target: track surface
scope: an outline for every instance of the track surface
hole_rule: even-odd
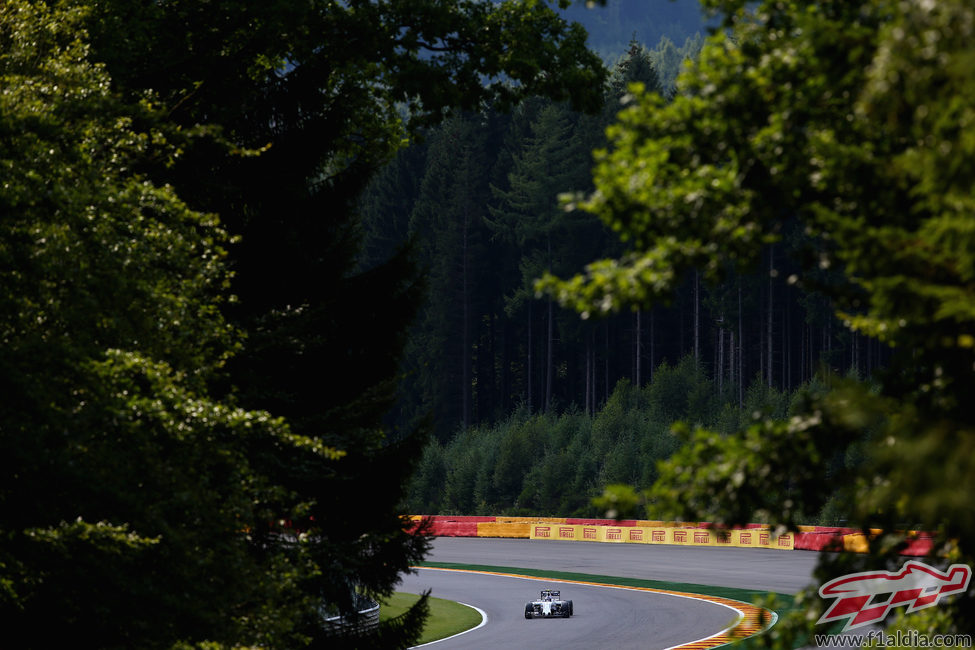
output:
[[[818,557],[815,552],[715,547],[700,548],[662,545],[600,543],[596,542],[437,537],[428,561],[496,566],[519,567],[621,577],[627,577],[790,593],[795,593],[813,581],[812,573]]]
[[[421,569],[419,575],[407,576],[401,590],[418,593],[430,588],[434,596],[473,605],[485,611],[489,620],[486,626],[431,646],[437,650],[468,648],[634,648],[661,649],[701,639],[721,631],[736,620],[737,612],[717,604],[648,592],[500,576]],[[573,600],[574,615],[567,619],[524,619],[525,602],[538,597],[539,589],[548,587],[561,589],[563,598]]]
[[[720,605],[661,594],[507,577],[420,569],[416,575],[405,575],[398,590],[417,593],[431,588],[433,596],[474,605],[488,613],[488,625],[430,647],[435,649],[476,648],[666,648],[701,639],[720,632],[734,620],[736,613]],[[712,548],[513,539],[437,538],[428,561],[524,568],[724,586],[792,593],[811,583],[816,553],[756,549]],[[523,604],[537,596],[539,590],[548,585],[562,590],[564,598],[573,599],[575,615],[571,619],[525,620]]]

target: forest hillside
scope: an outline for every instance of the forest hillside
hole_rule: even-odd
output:
[[[785,221],[783,242],[765,249],[759,263],[744,271],[730,271],[720,284],[703,283],[695,271],[684,275],[668,301],[589,319],[536,294],[532,284],[544,273],[573,274],[592,260],[618,254],[622,249],[617,236],[594,216],[562,204],[566,193],[592,191],[593,150],[606,146],[605,131],[627,100],[629,84],[637,82],[652,91],[668,94],[658,72],[660,51],[633,40],[612,66],[602,112],[593,115],[576,112],[565,104],[537,98],[526,100],[506,115],[492,110],[456,114],[402,151],[376,175],[359,202],[365,246],[359,262],[366,268],[387,258],[408,240],[426,273],[427,298],[408,340],[400,399],[390,421],[402,429],[431,414],[436,437],[442,444],[470,426],[491,426],[516,412],[556,414],[571,409],[594,415],[622,379],[640,387],[653,379],[656,367],[691,356],[720,393],[738,408],[744,408],[746,393],[756,378],[769,388],[789,392],[824,371],[868,376],[885,362],[889,351],[875,340],[851,331],[834,315],[828,299],[811,283],[800,289],[794,276],[811,243],[796,224]],[[816,280],[827,286],[833,275],[824,269]]]
[[[458,113],[398,153],[365,190],[360,203],[364,234],[363,267],[380,262],[408,241],[426,273],[427,297],[407,343],[399,402],[389,419],[394,428],[407,428],[432,416],[434,436],[411,483],[407,509],[417,513],[603,516],[593,501],[608,484],[628,484],[648,489],[658,477],[657,463],[667,459],[683,443],[671,428],[680,421],[730,434],[761,418],[786,419],[790,403],[812,385],[836,374],[865,379],[885,364],[890,352],[878,341],[850,330],[835,316],[829,300],[812,283],[798,288],[795,274],[813,242],[793,222],[784,222],[782,242],[767,248],[751,268],[729,272],[721,283],[704,283],[696,271],[685,274],[669,300],[588,319],[535,292],[534,282],[545,273],[572,275],[596,258],[617,256],[623,249],[617,235],[592,215],[572,208],[572,193],[592,192],[593,151],[607,146],[606,131],[629,101],[631,83],[672,98],[679,67],[697,56],[707,30],[696,3],[620,2],[597,11],[574,7],[566,13],[587,25],[591,45],[609,44],[625,25],[641,25],[611,63],[602,112],[585,115],[560,102],[537,98],[525,100],[509,114],[492,110]],[[804,513],[807,522],[830,520],[829,507]],[[816,280],[827,287],[833,276],[825,269]],[[654,34],[656,43],[640,43],[639,33]]]

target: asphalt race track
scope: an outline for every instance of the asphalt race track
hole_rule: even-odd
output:
[[[812,582],[812,572],[818,557],[817,553],[806,551],[712,547],[699,548],[668,545],[616,544],[594,542],[446,537],[437,537],[428,561],[481,565],[530,568],[619,577],[627,577],[742,588],[785,593],[795,593]]]
[[[421,569],[419,575],[406,577],[401,590],[415,592],[431,589],[434,596],[476,606],[487,614],[488,621],[485,626],[462,635],[428,646],[436,650],[459,648],[665,648],[701,639],[721,631],[736,620],[737,613],[721,605],[647,592],[499,576]],[[538,597],[541,588],[560,588],[563,598],[573,600],[574,615],[567,619],[524,619],[524,604]]]
[[[414,575],[406,575],[397,590],[415,593],[430,589],[433,596],[473,605],[488,614],[486,626],[430,646],[435,650],[459,648],[661,648],[666,648],[702,639],[720,632],[736,619],[737,613],[715,603],[647,592],[510,577],[421,569]],[[568,542],[523,539],[437,538],[428,561],[464,564],[513,567],[736,587],[792,593],[811,583],[816,554],[809,552],[727,548],[691,548],[678,546]],[[563,598],[573,600],[575,614],[569,619],[524,619],[524,605],[546,587],[561,589]]]

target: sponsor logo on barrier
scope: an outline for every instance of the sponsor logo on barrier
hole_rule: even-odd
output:
[[[551,536],[550,532],[551,528],[548,526],[535,526],[535,537],[545,537],[547,538]]]
[[[634,528],[629,530],[629,541],[643,541],[644,537],[643,538],[644,532],[642,529]]]
[[[695,544],[708,544],[710,540],[709,532],[694,532],[693,540]]]
[[[907,562],[898,573],[880,570],[850,574],[833,579],[820,587],[819,593],[822,598],[837,598],[816,623],[820,624],[836,621],[847,618],[843,631],[884,620],[891,608],[908,605],[906,612],[910,613],[935,605],[945,596],[966,591],[971,578],[971,569],[968,565],[958,564],[951,565],[946,573],[926,564],[912,560]]]
[[[583,539],[589,539],[594,540],[598,539],[597,528],[583,528]]]
[[[764,546],[768,546],[770,537],[769,538],[769,533],[759,533],[759,545]]]
[[[575,535],[575,531],[574,527],[559,527],[559,538],[565,538],[574,539]]]
[[[778,538],[777,542],[779,547],[783,547],[788,548],[792,546],[792,539],[791,535],[783,535]]]
[[[662,543],[666,541],[666,532],[662,530],[652,530],[651,533],[653,542],[660,542]]]
[[[739,538],[739,545],[753,545],[752,537],[752,533],[748,532],[741,532]]]
[[[687,539],[687,533],[684,531],[680,531],[674,530],[674,543],[686,543]]]
[[[732,544],[731,534],[720,534],[720,533],[716,535],[716,542],[719,544]]]
[[[606,531],[606,540],[622,540],[622,529],[618,528],[607,528]]]

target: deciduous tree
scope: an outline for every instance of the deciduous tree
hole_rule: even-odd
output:
[[[284,421],[210,398],[206,384],[233,351],[238,336],[220,313],[229,277],[225,261],[228,236],[215,216],[190,209],[169,186],[156,183],[138,170],[149,160],[173,160],[180,151],[150,93],[135,104],[120,101],[104,68],[91,62],[80,12],[14,0],[0,7],[0,175],[0,331],[4,340],[0,366],[0,571],[0,615],[23,647],[39,647],[58,637],[89,647],[170,647],[177,643],[293,644],[296,619],[309,607],[297,588],[298,569],[287,554],[261,551],[250,537],[281,511],[272,505],[289,497],[287,490],[255,469],[253,460],[260,450],[276,449],[333,463],[336,452],[290,432]]]
[[[972,493],[974,420],[965,400],[975,391],[974,228],[975,141],[972,137],[975,9],[967,2],[883,1],[762,2],[750,10],[743,1],[706,2],[724,11],[728,29],[711,37],[698,62],[680,79],[680,96],[671,104],[645,93],[621,115],[595,173],[596,190],[584,205],[623,235],[629,251],[620,258],[592,263],[583,274],[564,282],[548,276],[540,285],[584,313],[615,310],[625,303],[663,299],[687,270],[698,269],[706,280],[719,281],[729,267],[747,268],[760,261],[764,245],[781,240],[786,222],[796,218],[808,236],[794,284],[820,290],[853,334],[873,336],[892,348],[892,364],[875,391],[863,384],[834,384],[833,390],[813,390],[788,421],[763,420],[728,438],[703,430],[688,434],[688,445],[665,465],[653,493],[655,513],[740,524],[759,516],[791,528],[839,493],[851,523],[884,529],[868,556],[843,555],[835,572],[894,561],[906,527],[941,531],[936,549],[956,561],[975,561],[975,530],[965,495]],[[920,613],[904,617],[903,625],[942,631],[972,631],[972,598],[960,597],[944,616]],[[826,474],[830,460],[854,440],[870,440],[860,474]],[[794,627],[780,625],[762,639],[792,648]],[[818,283],[822,269],[837,271],[828,283]]]
[[[536,92],[591,108],[598,103],[602,66],[585,47],[585,32],[562,21],[549,2],[278,1],[255,3],[68,0],[49,10],[43,2],[15,1],[0,8],[2,101],[3,316],[3,482],[2,595],[5,612],[35,629],[61,628],[105,647],[212,643],[288,647],[336,645],[321,626],[322,602],[351,614],[353,587],[371,594],[389,594],[401,572],[421,558],[427,542],[405,532],[399,506],[423,433],[383,430],[381,418],[392,402],[406,325],[415,312],[422,284],[406,250],[356,275],[358,242],[354,203],[366,179],[419,126],[440,120],[448,108],[511,103]],[[423,605],[375,638],[381,646],[409,646],[419,630]],[[309,533],[299,544],[282,545],[267,525],[291,518]]]

